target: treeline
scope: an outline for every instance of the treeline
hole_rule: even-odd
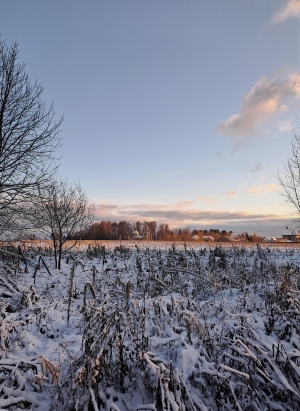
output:
[[[129,240],[138,234],[140,236],[147,240],[168,241],[187,241],[191,240],[193,236],[198,236],[201,241],[205,237],[211,236],[217,241],[229,241],[232,234],[232,231],[227,232],[226,230],[213,229],[209,230],[190,230],[188,227],[183,229],[179,228],[174,229],[170,229],[168,224],[159,224],[155,221],[130,223],[126,221],[117,222],[105,221],[93,223],[90,227],[80,233],[81,240]]]

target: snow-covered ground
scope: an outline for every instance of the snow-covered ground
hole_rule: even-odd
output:
[[[0,252],[0,307],[1,311],[0,330],[0,410],[95,410],[130,410],[225,410],[300,410],[300,248],[272,247],[245,247],[241,245],[179,245],[152,243],[111,243],[82,246],[65,256],[61,270],[55,269],[53,257],[47,248],[26,250],[27,266],[14,255]]]

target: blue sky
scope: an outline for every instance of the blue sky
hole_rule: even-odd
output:
[[[168,223],[172,226],[230,229],[236,232],[247,230],[265,235],[281,235],[289,224],[290,212],[277,192],[277,176],[289,152],[293,129],[298,130],[300,87],[299,58],[300,0],[214,0],[210,1],[198,0],[81,0],[0,0],[0,36],[10,42],[18,40],[21,60],[27,63],[27,70],[33,80],[38,79],[45,87],[44,98],[47,104],[54,103],[57,116],[65,115],[63,123],[60,174],[72,181],[79,181],[97,207],[97,218],[113,220],[154,220]]]

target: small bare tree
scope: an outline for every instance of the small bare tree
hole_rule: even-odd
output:
[[[294,132],[294,136],[291,143],[292,147],[291,151],[284,165],[284,172],[282,175],[278,174],[278,182],[282,189],[280,193],[284,198],[287,205],[289,205],[296,213],[296,215],[300,216],[300,135]],[[295,217],[293,221],[296,227],[299,228],[300,221],[300,217]]]
[[[92,223],[94,216],[94,207],[89,201],[85,193],[79,184],[70,184],[65,180],[52,181],[47,187],[44,187],[39,190],[39,201],[34,213],[35,218],[38,222],[38,228],[48,236],[52,240],[54,249],[55,261],[56,268],[61,269],[62,254],[66,252],[75,246],[80,236],[81,231]]]
[[[41,98],[44,87],[37,82],[33,83],[25,70],[25,64],[18,62],[18,44],[14,43],[9,47],[5,41],[0,39],[0,235],[7,231],[12,232],[20,228],[19,222],[23,220],[19,213],[23,208],[24,203],[30,201],[32,194],[48,181],[56,170],[55,159],[55,153],[61,142],[59,135],[62,118],[57,121],[54,120],[54,109],[52,104],[48,109]]]
[[[294,132],[294,136],[292,140],[292,149],[284,165],[284,174],[282,175],[278,174],[278,181],[282,189],[280,193],[284,198],[287,204],[297,210],[297,214],[300,214],[300,135]]]

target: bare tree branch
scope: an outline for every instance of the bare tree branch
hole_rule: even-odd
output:
[[[66,180],[60,180],[51,182],[47,187],[42,187],[39,191],[39,203],[37,204],[32,217],[38,223],[37,228],[45,234],[52,240],[54,249],[56,268],[60,269],[62,255],[75,246],[82,230],[86,229],[91,224],[94,217],[94,207],[89,201],[85,193],[79,184],[70,185]]]
[[[56,171],[55,154],[61,143],[59,135],[62,118],[55,122],[53,104],[47,109],[45,103],[40,99],[44,90],[43,86],[37,82],[33,83],[25,70],[25,64],[18,62],[18,44],[14,43],[9,47],[5,41],[0,39],[0,235],[6,232],[10,232],[21,228],[19,224],[22,219],[19,214],[24,202],[28,202],[30,197],[42,186],[52,178]]]

